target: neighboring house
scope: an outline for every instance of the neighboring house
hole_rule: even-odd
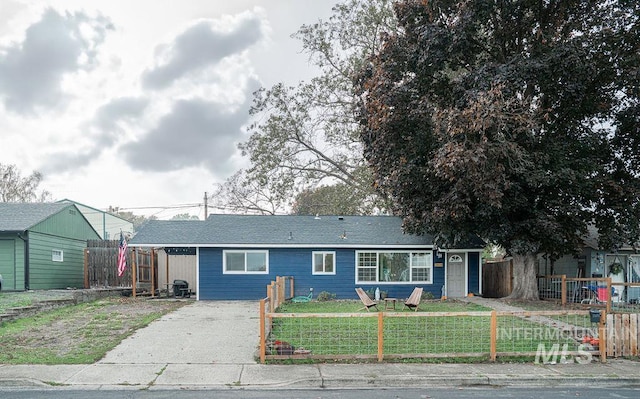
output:
[[[56,289],[71,287],[81,288],[84,284],[84,251],[88,239],[100,239],[98,234],[74,204],[64,203],[0,203],[0,273],[3,277],[3,290]]]
[[[121,217],[68,199],[64,199],[57,202],[62,203],[66,203],[75,204],[76,206],[99,235],[101,239],[108,240],[114,240],[119,239],[119,235],[121,231],[126,234],[132,235],[134,230],[133,223]]]
[[[612,277],[612,282],[640,282],[640,255],[631,245],[625,245],[615,251],[608,250],[600,248],[598,242],[598,234],[595,228],[590,228],[588,234],[584,239],[584,245],[579,255],[566,255],[556,260],[551,260],[544,256],[539,257],[538,274],[543,275],[565,275],[569,277]],[[616,300],[631,301],[637,301],[640,297],[640,287],[631,287],[627,289],[620,287]],[[619,264],[623,270],[617,274],[611,274],[611,268],[612,264]]]
[[[312,287],[315,294],[325,291],[336,294],[337,298],[356,298],[355,288],[374,289],[378,287],[391,297],[406,298],[417,285],[438,298],[443,294],[452,297],[460,297],[480,290],[480,257],[484,242],[476,239],[461,248],[439,251],[434,248],[432,237],[403,234],[401,218],[386,216],[286,216],[212,215],[205,221],[149,221],[129,242],[130,247],[168,248],[174,252],[179,248],[190,248],[196,270],[197,282],[189,281],[200,299],[257,299],[265,296],[265,287],[277,276],[294,276],[296,295],[305,295]]]

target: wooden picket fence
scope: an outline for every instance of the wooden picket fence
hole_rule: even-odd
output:
[[[613,357],[619,357],[638,356],[640,353],[640,343],[638,337],[640,330],[640,316],[636,313],[618,313],[614,314],[607,314],[606,321],[606,351],[608,356]]]

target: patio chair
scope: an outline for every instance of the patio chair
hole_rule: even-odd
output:
[[[313,288],[310,288],[310,291],[308,295],[304,296],[297,296],[292,298],[291,301],[297,303],[302,303],[309,302],[312,300],[313,294]]]
[[[421,300],[423,289],[422,287],[416,287],[411,294],[408,299],[404,302],[404,306],[408,308],[411,310],[417,311]]]
[[[367,309],[367,311],[370,311],[370,308],[374,307],[378,312],[379,310],[377,307],[377,303],[370,298],[362,289],[363,288],[356,288],[355,290],[358,295],[364,306],[364,307],[357,310],[360,310]]]

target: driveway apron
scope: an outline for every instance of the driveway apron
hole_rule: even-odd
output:
[[[138,364],[254,364],[259,337],[258,303],[249,301],[197,301],[181,308],[153,322],[148,326],[137,331],[108,353],[99,363]]]

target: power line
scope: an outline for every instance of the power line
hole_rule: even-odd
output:
[[[192,204],[181,204],[175,205],[153,206],[130,207],[115,207],[112,209],[117,209],[117,211],[141,210],[146,209],[159,209],[163,210],[168,209],[175,209],[188,208],[201,207],[203,203],[196,203]]]

